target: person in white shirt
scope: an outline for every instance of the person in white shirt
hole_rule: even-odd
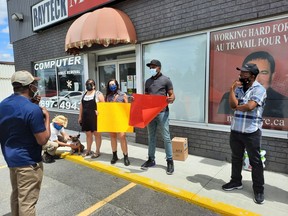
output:
[[[56,155],[56,151],[58,147],[65,146],[70,147],[70,144],[67,144],[67,141],[71,139],[70,138],[68,134],[66,133],[64,128],[67,127],[68,121],[66,117],[62,115],[59,115],[52,119],[52,123],[50,123],[50,128],[51,134],[49,140],[42,148],[44,152],[42,156],[43,162],[47,163],[51,163],[55,161],[54,158]]]

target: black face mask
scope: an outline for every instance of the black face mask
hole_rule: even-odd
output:
[[[86,90],[89,91],[93,90],[93,85],[90,83],[89,82],[86,86]]]
[[[250,81],[251,83],[250,77],[248,78],[239,78],[239,80],[242,84],[244,88],[248,85],[249,85]]]

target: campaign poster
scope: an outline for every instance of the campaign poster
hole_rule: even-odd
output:
[[[254,24],[212,32],[210,36],[210,72],[209,95],[209,123],[230,125],[233,114],[233,110],[229,106],[229,90],[234,80],[239,78],[240,71],[236,70],[236,67],[240,67],[246,63],[256,63],[260,72],[256,80],[266,88],[267,96],[266,103],[263,114],[263,128],[277,130],[288,130],[288,38],[288,18]]]

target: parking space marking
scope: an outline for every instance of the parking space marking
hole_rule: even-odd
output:
[[[138,184],[133,183],[130,183],[126,186],[117,191],[104,199],[78,214],[77,216],[87,216],[91,214],[106,204],[119,196],[132,188]]]
[[[250,216],[259,216],[259,214],[228,204],[214,200],[210,198],[204,197],[192,192],[183,189],[177,188],[167,184],[160,182],[154,180],[134,173],[123,171],[123,169],[113,166],[101,163],[102,162],[93,161],[93,162],[85,160],[82,156],[70,155],[70,153],[64,153],[60,156],[65,159],[96,170],[110,174],[147,187],[157,191],[163,192],[170,195],[181,199],[186,201],[211,210],[222,215],[230,215],[237,216],[241,215]]]

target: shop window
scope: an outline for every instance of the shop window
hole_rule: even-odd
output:
[[[288,39],[287,35],[288,27],[287,28],[288,18],[282,19],[238,27],[215,31],[210,33],[210,56],[209,110],[208,123],[221,124],[230,125],[235,111],[230,108],[229,101],[229,92],[232,84],[239,76],[239,71],[235,69],[247,63],[255,63],[260,71],[256,79],[266,90],[267,96],[262,117],[263,117],[263,128],[270,129],[288,131],[288,94],[287,57]]]
[[[205,87],[206,89],[205,81],[206,49],[207,37],[205,33],[201,35],[192,36],[176,39],[154,43],[143,46],[143,68],[145,81],[150,77],[149,68],[145,65],[153,59],[157,59],[161,61],[162,65],[162,73],[170,78],[173,84],[176,100],[173,105],[169,105],[170,109],[170,119],[197,122],[205,122]]]
[[[34,71],[36,76],[40,77],[38,84],[41,96],[40,105],[45,107],[49,109],[53,108],[57,109],[78,111],[79,109],[82,96],[84,83],[83,60],[82,56],[76,56],[74,57],[70,57],[55,59],[44,61],[34,63]]]

